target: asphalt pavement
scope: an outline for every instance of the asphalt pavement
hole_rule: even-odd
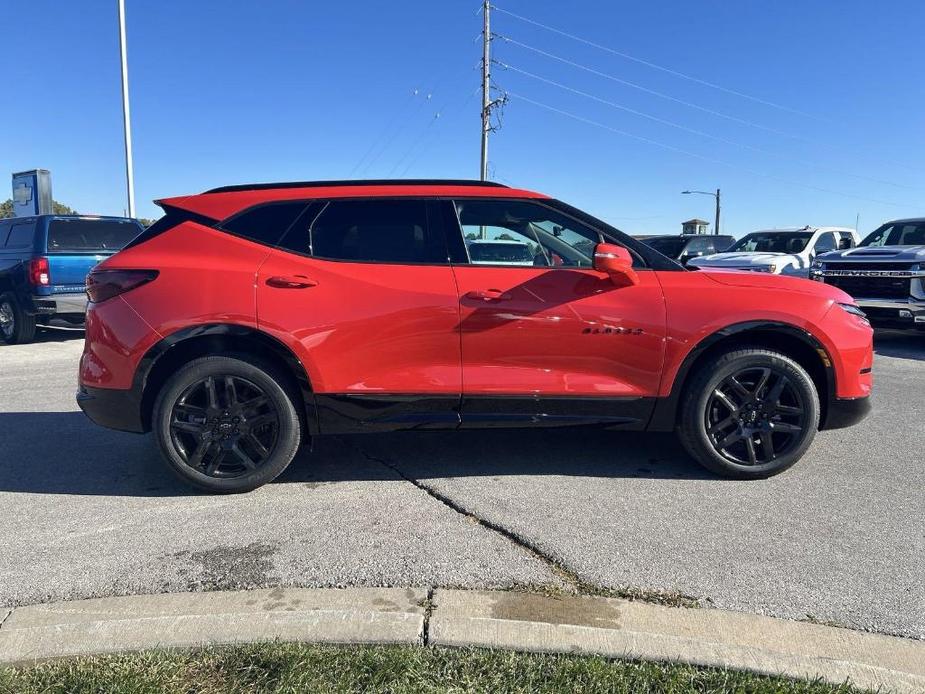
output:
[[[797,467],[769,481],[737,482],[716,478],[686,457],[672,435],[612,433],[594,430],[426,432],[320,439],[276,482],[248,495],[217,497],[192,492],[174,479],[159,460],[151,437],[107,431],[87,421],[74,402],[81,331],[43,330],[37,344],[0,348],[0,607],[108,595],[281,586],[546,587],[653,590],[687,595],[704,605],[925,638],[925,335],[892,334],[877,338],[875,413],[853,429],[822,433]]]

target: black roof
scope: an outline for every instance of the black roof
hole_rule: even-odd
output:
[[[467,186],[508,187],[497,182],[460,179],[356,179],[354,180],[340,180],[318,181],[288,182],[241,184],[218,187],[205,191],[205,194],[217,193],[290,188],[320,187],[361,186],[388,185],[444,185]]]

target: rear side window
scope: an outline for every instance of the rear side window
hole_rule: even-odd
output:
[[[337,200],[328,202],[307,228],[310,254],[318,258],[359,262],[444,264],[448,262],[446,246],[440,228],[434,229],[428,226],[426,203],[422,200]],[[286,245],[292,248],[293,234],[289,234]]]
[[[31,247],[33,244],[33,239],[35,226],[34,222],[27,223],[13,224],[10,228],[8,236],[6,238],[6,248],[14,249]]]
[[[135,221],[112,219],[107,220],[77,219],[54,219],[49,223],[48,238],[48,252],[80,252],[113,251],[121,250],[130,241],[141,232],[141,227]]]
[[[223,229],[232,233],[265,245],[276,246],[306,207],[306,202],[286,202],[267,204],[244,212],[233,217],[221,225]]]

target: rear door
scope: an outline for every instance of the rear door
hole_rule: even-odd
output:
[[[617,288],[607,276],[591,269],[594,246],[604,238],[598,231],[539,202],[515,200],[457,200],[448,213],[448,234],[462,234],[468,247],[493,239],[516,241],[529,245],[533,262],[523,267],[470,258],[468,263],[453,265],[459,290],[463,377],[463,423],[486,424],[576,423],[598,421],[621,425],[641,426],[647,421],[659,384],[666,337],[665,303],[656,273],[639,267],[639,284]]]
[[[86,276],[95,265],[118,251],[143,230],[135,220],[96,218],[62,218],[50,218],[47,223],[46,247],[49,264],[52,293],[78,293],[83,291]]]
[[[339,199],[312,203],[286,234],[279,248],[273,251],[260,268],[257,277],[258,325],[291,346],[306,366],[314,393],[322,431],[377,430],[457,425],[461,384],[459,307],[442,228],[428,221],[434,204],[422,199]]]

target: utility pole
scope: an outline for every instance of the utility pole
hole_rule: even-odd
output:
[[[120,37],[121,74],[123,109],[124,139],[128,211],[128,216],[135,217],[135,208],[134,189],[132,147],[129,98],[126,41],[125,18],[124,0],[118,0],[118,10]]]
[[[715,216],[714,235],[720,235],[720,194],[721,192],[719,188],[717,188],[715,196]]]
[[[490,115],[491,107],[490,84],[490,42],[491,38],[490,31],[490,0],[483,0],[482,10],[483,14],[483,47],[482,70],[482,97],[481,130],[480,180],[485,181],[488,177],[488,138],[490,130]]]

